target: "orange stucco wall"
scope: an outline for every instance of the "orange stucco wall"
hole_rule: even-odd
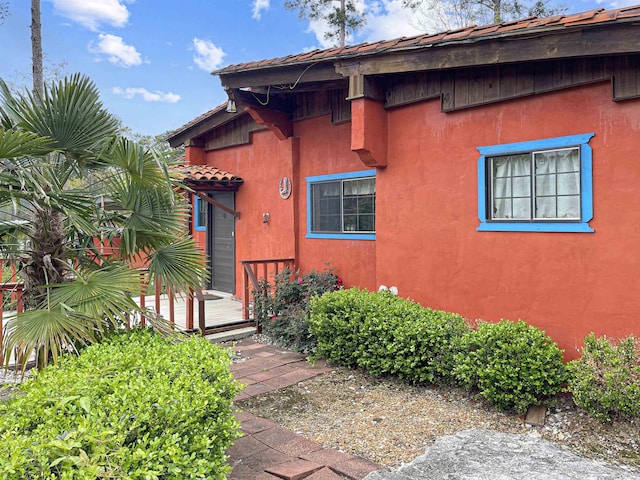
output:
[[[351,149],[351,122],[333,126],[328,115],[294,123],[294,137],[280,141],[268,130],[253,133],[251,144],[206,153],[206,162],[241,176],[245,181],[236,196],[236,209],[242,213],[236,224],[236,259],[295,257],[301,270],[321,269],[326,261],[335,266],[346,285],[375,289],[381,284],[398,286],[401,297],[410,297],[429,307],[458,312],[469,318],[496,321],[502,318],[521,319],[545,329],[566,351],[566,358],[574,358],[584,336],[591,332],[617,337],[640,332],[640,275],[640,164],[637,160],[640,128],[640,101],[612,102],[608,82],[443,114],[436,99],[386,111],[387,167],[377,169],[376,241],[306,239],[306,177],[363,170],[367,168]],[[526,141],[594,132],[590,145],[593,149],[594,218],[590,223],[596,233],[542,233],[478,232],[477,146]],[[278,180],[286,175],[293,180],[293,194],[287,201],[279,198]],[[241,273],[238,267],[237,294],[241,294]],[[270,223],[262,223],[262,214],[269,212]]]
[[[567,358],[574,358],[584,336],[592,331],[616,337],[639,332],[640,288],[640,164],[637,160],[640,123],[640,102],[613,103],[610,98],[610,84],[602,83],[448,114],[440,113],[438,100],[389,111],[389,165],[377,175],[377,278],[379,283],[398,285],[401,294],[435,308],[459,312],[469,318],[496,321],[502,318],[521,319],[544,329],[565,349]],[[478,232],[477,203],[477,146],[534,140],[590,132],[596,133],[590,143],[593,153],[594,217],[590,223],[596,233],[538,233]]]

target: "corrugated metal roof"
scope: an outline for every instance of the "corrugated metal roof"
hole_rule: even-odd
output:
[[[402,50],[422,48],[429,46],[494,38],[498,36],[527,34],[535,30],[543,29],[548,30],[553,29],[557,30],[579,26],[603,24],[614,21],[627,21],[640,18],[640,4],[614,10],[606,10],[602,8],[574,14],[560,15],[544,18],[531,17],[515,21],[482,26],[476,26],[434,34],[426,34],[413,37],[404,37],[396,39],[321,50],[316,50],[296,55],[232,65],[216,70],[212,74],[220,75],[266,68],[272,68],[323,61],[328,61]]]

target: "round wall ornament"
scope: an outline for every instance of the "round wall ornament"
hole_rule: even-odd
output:
[[[290,197],[292,190],[292,185],[291,181],[287,176],[283,177],[279,180],[279,193],[282,199],[287,199]]]

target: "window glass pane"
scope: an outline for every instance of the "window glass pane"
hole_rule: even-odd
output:
[[[511,199],[510,198],[506,199],[495,199],[493,205],[493,219],[508,219],[512,218],[511,207]]]
[[[343,201],[343,212],[345,215],[348,214],[353,214],[357,213],[358,209],[358,198],[356,197],[345,197]]]
[[[580,195],[574,196],[564,196],[558,197],[558,218],[567,219],[573,219],[575,220],[580,219]]]
[[[530,198],[514,198],[513,201],[512,214],[511,218],[516,219],[524,219],[528,220],[531,219],[531,205]]]
[[[514,155],[495,157],[491,159],[493,182],[494,189],[492,193],[493,219],[530,219],[530,207],[531,187],[530,166],[531,158],[529,154]]]
[[[343,228],[345,232],[371,232],[375,231],[375,178],[364,178],[366,179],[346,180],[343,183]]]
[[[530,188],[530,177],[526,177],[517,177],[513,178],[513,197],[531,197]]]
[[[569,149],[557,151],[557,168],[558,172],[580,172],[580,157],[578,148],[572,148],[574,149]]]
[[[494,178],[494,198],[500,198],[509,197],[512,195],[511,190],[511,178]]]
[[[375,232],[375,178],[364,178],[312,183],[310,189],[311,231],[321,233],[366,232]]]
[[[551,154],[548,152],[537,152],[535,155],[535,174],[547,174],[556,172],[556,156]]]
[[[536,197],[536,218],[541,219],[550,219],[557,218],[556,209],[556,196],[552,196],[548,197]]]
[[[204,200],[198,197],[196,198],[197,206],[196,227],[206,227],[207,223],[207,215],[208,203]]]
[[[375,193],[375,179],[371,178],[371,179],[366,179],[350,180],[344,182],[344,196],[357,195],[369,195]]]
[[[353,232],[357,230],[357,219],[358,219],[357,215],[345,215],[344,218],[344,231],[349,232]]]
[[[556,195],[556,175],[536,175],[536,195],[541,196]]]
[[[312,216],[311,223],[312,223],[311,230],[318,232],[341,232],[340,191],[341,186],[339,182],[325,182],[311,185]]]
[[[580,174],[576,172],[577,173],[563,173],[557,175],[558,191],[558,195],[579,195],[580,191]]]
[[[358,216],[358,225],[357,227],[359,231],[366,232],[371,232],[375,231],[375,217],[372,213]]]

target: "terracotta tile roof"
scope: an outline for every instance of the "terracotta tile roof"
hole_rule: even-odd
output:
[[[171,170],[178,173],[186,183],[205,183],[221,185],[235,185],[243,183],[243,179],[231,173],[210,165],[189,165],[179,164],[170,166]]]
[[[483,26],[476,26],[434,34],[425,34],[413,37],[404,37],[397,39],[322,50],[315,50],[296,55],[231,65],[212,72],[217,75],[229,74],[237,72],[253,70],[344,59],[387,52],[438,46],[443,44],[464,43],[471,41],[480,41],[497,37],[531,33],[534,29],[546,31],[563,29],[587,25],[595,25],[615,21],[640,21],[640,4],[614,10],[606,10],[602,8],[580,13],[554,16],[545,18],[530,17],[515,21]]]

